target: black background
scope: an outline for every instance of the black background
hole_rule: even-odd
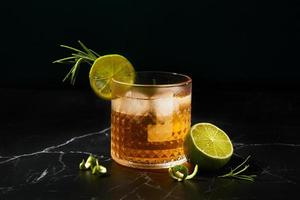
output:
[[[88,78],[89,66],[82,66],[75,86],[61,82],[71,66],[52,64],[54,60],[68,56],[71,52],[58,46],[62,44],[78,47],[77,39],[102,55],[113,53],[121,54],[129,59],[137,71],[150,70],[172,71],[189,75],[193,78],[192,124],[203,122],[213,123],[226,132],[235,146],[235,153],[245,156],[252,155],[251,160],[260,163],[267,175],[259,174],[257,185],[240,182],[217,182],[214,177],[209,181],[197,181],[173,187],[177,183],[163,177],[168,174],[151,174],[151,178],[162,188],[159,194],[148,188],[139,190],[142,197],[156,199],[169,196],[173,191],[179,193],[178,198],[195,199],[206,196],[210,199],[256,198],[261,199],[293,199],[297,194],[297,186],[299,182],[299,162],[295,159],[299,154],[300,107],[299,42],[300,38],[299,5],[292,1],[264,1],[246,0],[232,1],[210,0],[172,0],[105,0],[47,0],[12,0],[0,2],[0,170],[2,179],[0,181],[0,199],[12,197],[19,199],[70,199],[74,198],[95,199],[108,195],[120,199],[123,194],[121,190],[128,191],[134,195],[137,190],[126,181],[137,180],[138,171],[121,167],[111,160],[106,163],[112,176],[94,181],[90,178],[76,179],[80,175],[77,166],[85,154],[69,154],[72,149],[100,155],[103,151],[109,156],[109,141],[100,146],[100,133],[91,144],[81,136],[110,127],[110,101],[105,101],[95,96],[90,88]],[[65,148],[65,157],[61,152],[51,155],[42,151],[54,146]],[[58,163],[62,173],[54,174]],[[49,173],[39,182],[35,181],[43,177],[44,171]],[[216,186],[221,192],[214,192],[214,181]],[[121,184],[120,190],[111,190],[110,187],[118,188]],[[206,189],[214,194],[206,193]],[[6,159],[13,161],[6,163]]]
[[[290,1],[215,1],[162,1],[114,0],[108,1],[98,0],[46,1],[31,0],[27,1],[7,1],[1,3],[1,68],[0,83],[2,87],[31,88],[62,88],[71,86],[60,82],[71,66],[52,64],[52,61],[69,55],[69,51],[60,48],[58,44],[66,44],[72,46],[77,46],[77,40],[83,41],[87,46],[103,55],[110,53],[120,53],[129,59],[137,70],[158,70],[184,73],[192,76],[195,85],[228,83],[232,86],[255,85],[274,85],[279,86],[285,84],[292,86],[298,85],[299,51],[299,6]],[[82,68],[76,88],[88,87],[88,66]]]
[[[61,82],[71,66],[51,63],[57,59],[71,55],[69,51],[58,46],[62,44],[79,47],[77,40],[83,41],[87,46],[103,55],[111,53],[120,53],[131,61],[137,71],[150,70],[172,71],[190,75],[193,80],[193,122],[205,121],[212,122],[230,131],[233,126],[222,126],[229,118],[236,127],[236,120],[240,120],[244,123],[255,123],[259,127],[268,130],[275,124],[285,123],[289,127],[298,123],[297,113],[300,81],[299,70],[299,5],[289,1],[182,1],[145,1],[129,0],[109,1],[97,0],[81,1],[77,0],[69,1],[45,1],[31,0],[29,1],[9,1],[1,3],[1,63],[0,84],[1,102],[0,107],[1,117],[2,151],[9,152],[13,149],[32,147],[32,142],[26,143],[25,138],[14,139],[19,135],[28,137],[37,136],[35,147],[44,146],[45,137],[63,134],[66,138],[86,132],[98,130],[109,125],[110,106],[108,101],[103,101],[95,97],[89,85],[88,76],[89,66],[82,66],[75,86]],[[294,131],[282,134],[293,139]],[[255,130],[249,129],[249,138]]]

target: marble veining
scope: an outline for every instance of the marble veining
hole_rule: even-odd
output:
[[[293,144],[285,143],[273,142],[275,143],[270,143],[254,144],[238,143],[234,143],[235,149],[239,148],[243,148],[251,146],[251,147],[266,146],[278,146],[293,147],[300,147],[300,144]]]
[[[97,155],[101,162],[107,165],[109,170],[108,179],[114,179],[108,183],[107,187],[103,186],[102,190],[106,194],[108,198],[117,199],[144,199],[148,195],[145,189],[153,194],[158,195],[160,199],[181,199],[180,195],[185,195],[185,187],[190,188],[193,192],[201,194],[204,199],[212,197],[219,192],[225,190],[224,188],[237,187],[235,183],[241,183],[244,181],[219,179],[214,176],[207,177],[199,175],[193,180],[182,183],[174,181],[168,177],[167,173],[156,173],[124,168],[117,165],[112,162],[109,154],[110,128],[106,128],[98,132],[94,132],[74,137],[60,144],[48,147],[36,152],[10,156],[0,156],[0,170],[8,172],[0,182],[0,195],[8,196],[14,192],[25,190],[31,187],[37,187],[42,184],[47,188],[45,192],[49,194],[53,194],[58,192],[60,188],[55,188],[55,184],[60,184],[65,181],[69,184],[80,180],[89,181],[91,175],[80,173],[77,166],[80,160],[87,157],[91,153]],[[273,167],[271,160],[263,160],[264,165],[259,167],[257,183],[264,183],[281,184],[283,183],[295,185],[300,180],[289,175],[297,170],[291,166],[281,166]],[[272,150],[278,148],[292,148],[295,155],[298,155],[300,144],[295,143],[291,144],[285,143],[253,143],[249,144],[240,142],[235,142],[234,147],[236,152],[236,156],[244,155],[244,151],[248,151],[254,153],[258,160],[260,155],[267,152],[266,147],[272,146]],[[96,185],[97,183],[105,178],[94,179]],[[121,175],[113,175],[118,171],[123,171]],[[123,177],[117,182],[115,176]],[[88,199],[99,199],[92,195]],[[161,184],[167,180],[169,184]]]

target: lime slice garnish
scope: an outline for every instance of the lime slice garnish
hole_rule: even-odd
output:
[[[95,60],[90,70],[89,75],[90,84],[94,92],[100,97],[106,99],[112,99],[112,93],[111,89],[112,83],[112,79],[131,84],[134,83],[135,77],[135,72],[133,67],[129,61],[124,57],[120,55],[116,54],[109,55],[105,55],[100,57]]]
[[[92,66],[90,70],[89,75],[90,84],[94,92],[100,97],[104,99],[112,99],[112,79],[116,80],[126,84],[120,84],[114,89],[118,89],[117,93],[119,94],[127,91],[131,86],[134,82],[135,78],[135,72],[133,67],[129,61],[124,57],[117,54],[113,54],[101,56],[94,51],[88,48],[80,41],[78,41],[83,50],[72,47],[65,45],[61,45],[61,47],[74,51],[71,56],[54,61],[53,63],[60,63],[71,64],[73,65],[71,69],[67,74],[63,80],[64,81],[70,79],[72,85],[74,85],[78,74],[78,70],[83,62]]]
[[[185,138],[184,147],[187,159],[194,164],[198,164],[200,169],[211,170],[215,170],[220,168],[224,166],[230,159],[233,153],[233,146],[230,139],[224,131],[212,124],[208,123],[198,123],[193,126]]]

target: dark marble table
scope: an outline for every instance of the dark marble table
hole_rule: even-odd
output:
[[[193,122],[212,122],[227,132],[234,144],[235,153],[229,164],[222,170],[216,173],[205,173],[200,171],[194,179],[183,182],[177,182],[170,178],[166,171],[153,171],[139,170],[123,167],[111,160],[110,153],[110,129],[109,125],[110,103],[96,99],[90,90],[18,89],[0,89],[1,94],[0,151],[0,199],[87,199],[91,200],[100,199],[292,199],[298,195],[299,186],[300,122],[300,95],[296,88],[249,88],[215,87],[209,89],[201,88],[194,89],[193,96]],[[247,173],[254,173],[259,175],[254,183],[240,180],[218,178],[217,175],[228,171],[239,163],[248,155],[252,156],[249,162],[250,167]],[[79,171],[78,164],[82,159],[87,157],[90,153],[95,154],[108,170],[107,176],[99,177],[92,175],[88,172]]]

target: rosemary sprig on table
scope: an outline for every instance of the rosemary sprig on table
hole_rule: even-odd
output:
[[[217,177],[222,178],[232,178],[249,181],[254,182],[256,177],[258,177],[255,175],[250,175],[240,174],[246,170],[251,166],[249,165],[242,166],[248,161],[251,156],[249,155],[242,163],[235,168],[230,170],[230,172],[220,176]],[[197,173],[198,169],[198,165],[196,165],[192,174],[188,175],[188,170],[186,166],[182,165],[178,165],[168,169],[168,170],[170,177],[178,181],[183,181],[188,179],[192,179]]]
[[[78,41],[79,44],[83,50],[80,50],[76,48],[65,45],[61,45],[59,46],[70,50],[74,52],[71,55],[71,56],[60,59],[53,61],[53,63],[69,64],[73,64],[72,68],[71,69],[64,78],[63,81],[63,82],[67,80],[68,79],[70,79],[71,84],[74,85],[78,74],[79,69],[82,63],[86,63],[91,66],[93,63],[100,55],[94,51],[88,48],[80,41]]]
[[[236,167],[237,168],[231,169],[231,171],[230,172],[223,175],[217,177],[224,178],[233,178],[249,181],[254,182],[254,181],[257,176],[255,175],[248,175],[240,174],[249,168],[250,166],[249,164],[244,166],[242,169],[242,167],[249,159],[251,156],[249,155],[241,164]]]

